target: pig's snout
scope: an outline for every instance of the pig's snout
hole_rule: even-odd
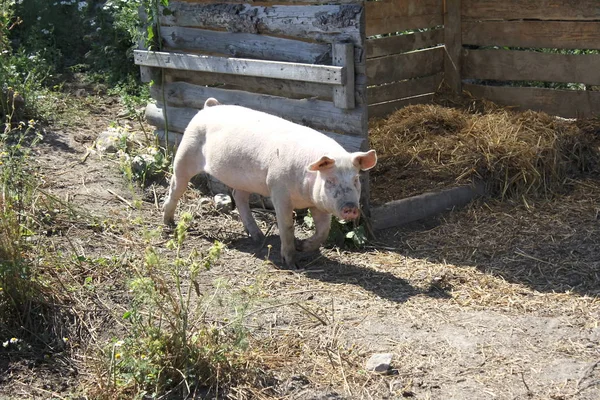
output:
[[[342,207],[341,212],[341,217],[346,220],[354,220],[358,218],[360,214],[359,209],[357,205],[353,203],[347,203]]]

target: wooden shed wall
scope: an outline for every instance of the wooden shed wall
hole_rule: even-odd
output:
[[[253,3],[236,2],[218,3],[210,1],[175,1],[171,0],[166,14],[160,17],[160,30],[166,62],[175,63],[173,53],[185,54],[180,67],[164,69],[164,86],[158,82],[152,88],[152,95],[158,102],[156,106],[148,106],[147,119],[158,127],[164,125],[163,105],[165,101],[170,131],[182,132],[190,118],[201,108],[206,97],[214,97],[226,104],[239,104],[280,116],[325,132],[349,148],[354,150],[365,146],[367,130],[365,48],[364,39],[364,7],[361,1],[336,0],[327,2],[303,0],[290,1],[282,0]],[[347,74],[355,76],[353,93],[348,95],[353,103],[345,109],[335,105],[336,96],[340,96],[337,86],[321,83],[326,79],[344,78]],[[188,59],[195,65],[208,56],[226,60],[221,69],[201,72],[187,67]],[[353,60],[345,61],[335,49],[338,43],[350,43]],[[302,65],[292,65],[298,72],[298,79],[274,79],[278,75],[290,75],[292,63],[306,65],[307,72],[302,70]],[[339,65],[345,68],[332,71],[331,65]],[[252,76],[246,76],[250,68],[257,68]],[[323,73],[310,82],[310,77],[317,72]],[[241,64],[235,64],[237,59],[243,59]]]

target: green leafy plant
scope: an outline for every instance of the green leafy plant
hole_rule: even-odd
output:
[[[133,296],[132,307],[121,316],[130,325],[126,337],[113,339],[103,351],[111,372],[102,387],[110,393],[153,397],[167,392],[184,397],[199,387],[222,387],[238,378],[250,375],[247,333],[241,326],[242,314],[239,324],[224,323],[220,324],[207,320],[207,311],[217,294],[208,294],[201,288],[200,279],[202,272],[211,268],[219,259],[225,245],[217,241],[205,253],[192,249],[188,254],[184,254],[184,243],[192,216],[188,213],[182,215],[174,233],[174,238],[167,243],[167,248],[175,252],[174,260],[167,261],[153,246],[146,249],[143,264],[137,268],[136,277],[128,284]]]
[[[357,225],[354,221],[344,221],[332,216],[331,227],[327,240],[327,243],[331,245],[335,245],[339,247],[351,246],[358,249],[363,248],[367,241],[366,231],[364,225],[360,224]],[[309,210],[303,221],[305,226],[310,229],[314,229],[314,221]]]

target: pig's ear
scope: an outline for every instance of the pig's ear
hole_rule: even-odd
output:
[[[317,161],[309,165],[308,168],[309,171],[320,171],[328,169],[333,167],[335,163],[335,159],[330,158],[326,156],[323,156]]]
[[[372,168],[376,165],[377,161],[377,156],[375,150],[371,150],[367,152],[357,152],[352,154],[352,158],[353,164],[359,168],[364,171],[368,170]]]

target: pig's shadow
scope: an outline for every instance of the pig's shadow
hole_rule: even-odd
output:
[[[404,302],[416,295],[424,295],[439,298],[450,298],[449,293],[438,289],[424,290],[412,286],[409,282],[390,273],[378,271],[365,267],[341,262],[331,259],[319,252],[311,252],[307,253],[298,253],[298,263],[301,269],[299,272],[304,274],[308,278],[330,283],[356,285],[382,298],[398,303]],[[273,262],[273,267],[293,271],[282,263],[279,253],[280,245],[279,236],[268,236],[265,244],[262,248],[254,243],[249,237],[235,240],[231,243],[234,248],[242,252],[250,254],[262,260],[268,259]],[[268,245],[272,245],[269,255]],[[355,254],[361,254],[358,250]]]

